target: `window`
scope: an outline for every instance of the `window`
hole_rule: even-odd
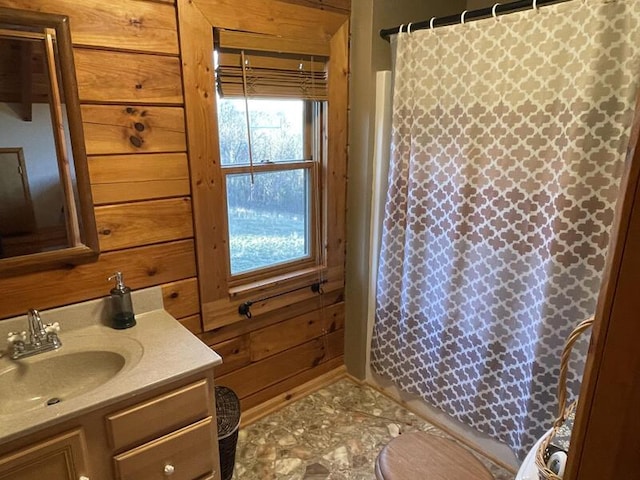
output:
[[[317,94],[326,90],[325,63],[280,53],[248,51],[219,47],[217,54],[218,119],[221,168],[226,189],[226,206],[229,240],[229,269],[232,279],[244,280],[248,278],[273,275],[313,266],[319,262],[320,210],[320,174],[319,161],[322,155],[320,139],[324,95]]]
[[[249,102],[250,123],[252,131],[252,148],[253,164],[249,160],[244,100],[232,99],[221,99],[218,104],[219,112],[221,162],[226,188],[230,267],[231,275],[237,275],[255,270],[297,261],[311,260],[316,252],[313,246],[314,228],[316,174],[308,143],[309,135],[306,131],[305,108],[310,107],[301,100],[253,100]]]

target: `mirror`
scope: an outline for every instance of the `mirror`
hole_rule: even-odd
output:
[[[13,275],[68,264],[82,263],[97,258],[99,249],[91,196],[68,18],[60,15],[0,8],[0,276]]]

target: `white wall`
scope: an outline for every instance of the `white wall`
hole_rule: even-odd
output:
[[[31,196],[33,202],[37,227],[40,228],[57,225],[64,221],[62,212],[63,202],[63,196],[60,181],[51,124],[50,113],[48,104],[33,104],[33,119],[30,123],[23,121],[10,106],[5,103],[0,103],[0,147],[22,147],[24,155]]]

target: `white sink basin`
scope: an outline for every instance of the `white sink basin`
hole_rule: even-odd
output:
[[[142,354],[141,344],[130,339],[118,339],[117,343],[104,342],[100,345],[89,337],[67,337],[67,341],[61,336],[63,344],[60,349],[14,361],[5,357],[0,360],[0,416],[17,414],[48,407],[96,390],[137,364]]]
[[[109,408],[113,411],[118,409],[117,405],[157,388],[211,369],[215,365],[222,363],[220,357],[183,327],[163,308],[161,287],[154,287],[133,293],[137,325],[131,329],[115,330],[109,327],[109,301],[103,298],[40,312],[44,322],[59,322],[61,329],[58,335],[63,345],[58,350],[42,353],[12,361],[4,340],[9,332],[23,331],[28,325],[24,315],[2,320],[0,324],[0,452],[7,443],[54,426]]]

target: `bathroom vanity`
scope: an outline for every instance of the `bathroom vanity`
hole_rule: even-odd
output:
[[[219,474],[213,378],[213,367],[221,362],[220,357],[184,328],[163,309],[160,288],[134,293],[137,326],[126,330],[114,330],[104,324],[105,308],[103,299],[41,313],[44,321],[59,321],[62,348],[18,360],[11,360],[5,350],[0,358],[0,480],[72,480],[219,479]],[[27,324],[23,317],[0,322],[0,335],[5,339],[9,330]]]

